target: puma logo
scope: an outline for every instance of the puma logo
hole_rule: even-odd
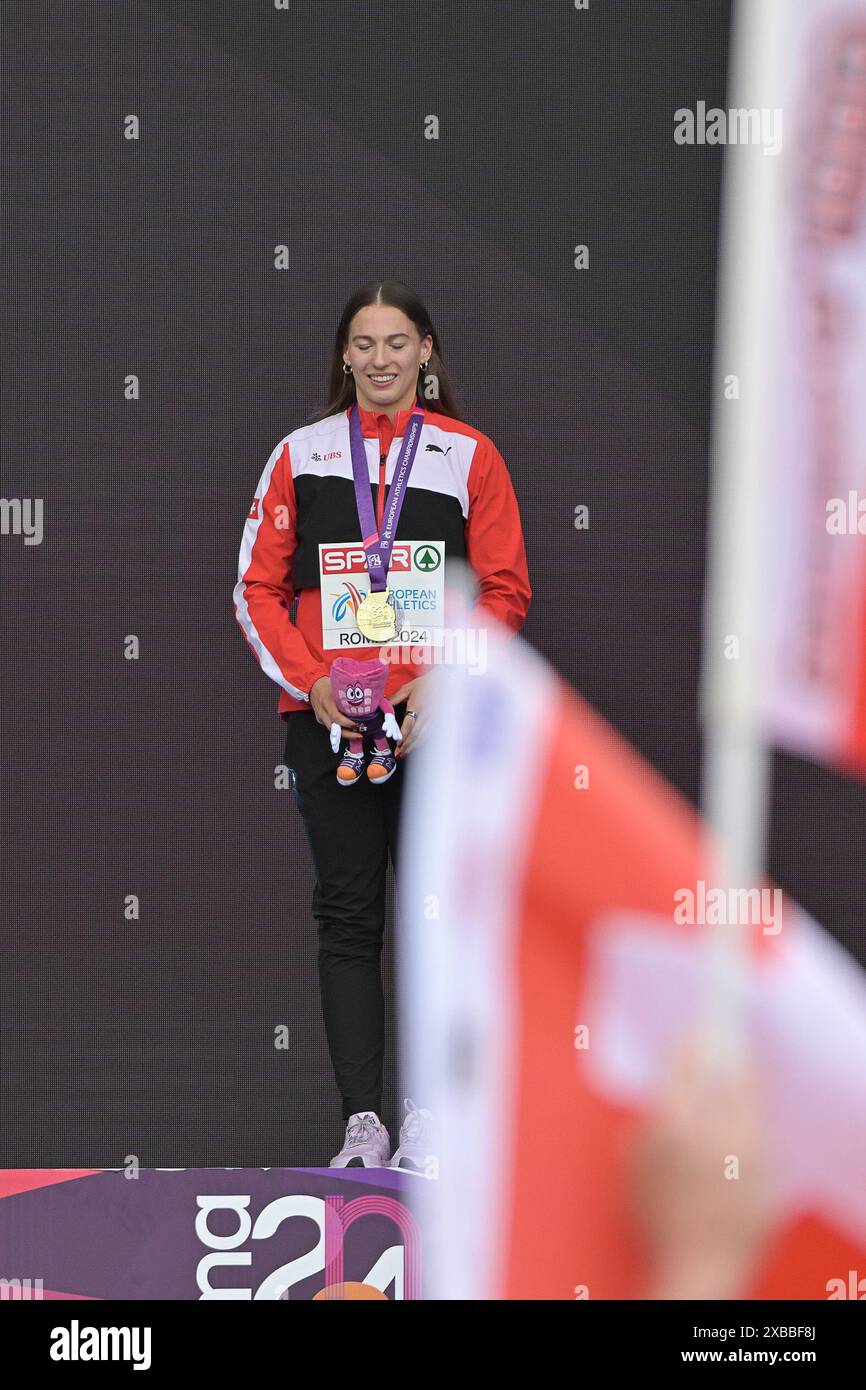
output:
[[[449,446],[448,449],[443,450],[441,447],[431,443],[426,444],[426,451],[431,451],[438,452],[444,456],[447,456],[447,453],[450,452],[452,446]]]

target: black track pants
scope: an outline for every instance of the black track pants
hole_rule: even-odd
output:
[[[343,1120],[361,1110],[374,1110],[381,1118],[384,1040],[384,999],[381,975],[381,956],[384,930],[386,873],[389,857],[396,869],[399,813],[405,777],[413,758],[398,759],[396,773],[382,786],[372,785],[364,774],[359,783],[343,788],[334,774],[346,744],[336,754],[331,751],[328,729],[318,723],[312,709],[288,714],[284,761],[293,772],[293,795],[305,825],[316,875],[311,908],[318,925],[318,962],[322,1010],[331,1060],[342,1103]],[[401,725],[405,716],[405,703],[394,710]]]

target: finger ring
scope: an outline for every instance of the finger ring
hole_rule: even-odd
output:
[[[414,711],[406,709],[405,713],[407,717],[412,717],[413,719],[417,719],[417,713]]]

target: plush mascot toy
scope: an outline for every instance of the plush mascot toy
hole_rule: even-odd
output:
[[[388,743],[388,737],[401,742],[402,734],[394,713],[394,707],[383,695],[389,667],[377,660],[359,661],[349,657],[337,657],[330,667],[331,686],[337,706],[341,713],[363,727],[363,734],[353,734],[335,722],[331,725],[330,740],[333,751],[338,752],[341,737],[347,737],[348,747],[337,768],[336,777],[342,786],[351,786],[359,780],[364,770],[364,739],[371,739],[375,751],[366,770],[368,781],[382,783],[388,780],[396,770],[396,759]]]

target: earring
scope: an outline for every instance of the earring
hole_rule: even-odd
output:
[[[426,371],[429,364],[429,358],[428,361],[421,363],[419,369],[421,371]]]
[[[343,366],[343,373],[346,375],[352,375],[352,369],[350,365],[344,361]]]

